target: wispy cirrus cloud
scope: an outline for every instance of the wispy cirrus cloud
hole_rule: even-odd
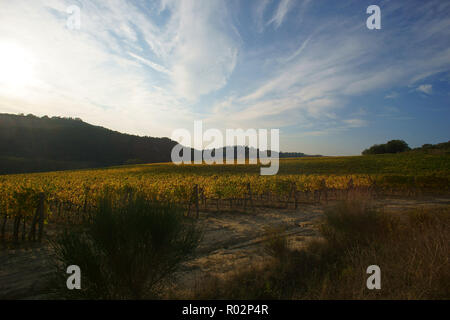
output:
[[[81,30],[69,30],[66,26],[68,15],[66,10],[74,2],[63,0],[48,0],[33,2],[19,0],[12,2],[1,2],[0,7],[0,43],[18,43],[26,52],[31,52],[36,61],[33,86],[22,88],[26,93],[13,97],[12,93],[0,88],[0,106],[8,105],[13,101],[19,111],[40,114],[77,116],[89,121],[119,130],[141,134],[170,135],[170,128],[181,122],[173,118],[173,113],[184,117],[183,124],[194,116],[187,106],[198,101],[201,96],[222,88],[235,68],[240,44],[240,37],[230,19],[225,2],[201,1],[126,2],[115,0],[106,2],[81,0],[76,3],[81,9]],[[163,122],[171,122],[169,127]]]
[[[382,12],[382,29],[374,31],[365,28],[366,8],[359,0],[347,2],[276,0],[249,1],[171,0],[149,1],[52,0],[32,1],[0,1],[0,43],[17,45],[33,59],[30,79],[20,88],[0,84],[0,111],[81,117],[87,121],[125,132],[157,136],[169,136],[175,128],[192,126],[193,119],[203,119],[207,125],[222,129],[234,127],[250,128],[279,127],[296,143],[295,137],[335,136],[354,130],[368,129],[375,124],[370,117],[387,112],[383,108],[387,98],[398,111],[390,119],[404,118],[403,105],[414,105],[414,110],[420,110],[414,91],[426,94],[429,101],[436,98],[445,86],[438,78],[447,78],[450,71],[450,3],[436,0],[399,2],[379,1]],[[81,30],[70,30],[66,27],[67,7],[75,4],[81,8]],[[313,153],[327,153],[314,149]]]
[[[298,38],[298,47],[288,45],[289,50],[280,50],[277,60],[271,59],[266,71],[265,77],[257,79],[242,95],[235,95],[233,103],[235,107],[220,111],[222,116],[214,115],[209,120],[215,121],[220,118],[229,120],[229,124],[267,123],[267,118],[278,119],[287,126],[297,124],[300,132],[311,120],[318,126],[335,126],[341,128],[357,128],[366,126],[370,123],[364,119],[341,119],[340,110],[347,107],[353,99],[378,90],[391,90],[390,94],[385,92],[380,98],[394,98],[399,95],[389,88],[401,86],[407,87],[426,77],[450,71],[450,46],[448,42],[432,42],[431,47],[423,45],[427,35],[442,39],[448,34],[448,29],[440,29],[449,18],[444,15],[429,17],[420,16],[423,11],[438,6],[442,9],[449,9],[438,2],[413,8],[407,5],[383,10],[385,16],[389,16],[395,12],[399,21],[409,21],[408,30],[400,26],[391,26],[389,31],[376,34],[370,32],[356,17],[343,20],[339,17],[326,16],[318,21],[316,16],[312,17],[305,16],[304,27],[311,29],[310,33]],[[275,16],[284,17],[287,11],[280,9],[289,7],[287,3],[279,2]],[[386,49],[390,52],[401,52],[401,55],[386,56]],[[431,93],[431,87],[420,86],[427,94]],[[342,124],[328,121],[337,118]],[[317,27],[310,28],[313,19]],[[431,34],[427,31],[425,37],[424,30],[434,30]],[[227,116],[223,117],[224,112],[228,112]],[[322,133],[329,132],[323,128]],[[390,44],[387,49],[385,42]],[[411,23],[412,18],[417,19]]]
[[[385,99],[394,99],[398,97],[400,95],[396,92],[392,92],[388,94],[385,96]]]
[[[172,75],[172,72],[163,66],[144,58],[137,55],[131,52],[128,53],[128,54],[140,62],[150,67],[154,70],[168,75]]]
[[[419,85],[416,89],[416,91],[424,93],[428,95],[432,94],[433,89],[431,84],[421,84],[423,85]]]
[[[283,22],[288,12],[292,6],[294,1],[290,0],[281,0],[273,16],[267,23],[269,26],[269,24],[273,24],[275,28],[278,28]]]
[[[254,13],[254,15],[256,23],[256,27],[258,31],[260,33],[264,31],[265,24],[264,17],[267,8],[271,0],[262,0],[257,2],[256,7]]]

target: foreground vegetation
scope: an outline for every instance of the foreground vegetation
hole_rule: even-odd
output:
[[[147,199],[141,194],[130,191],[118,195],[106,191],[98,200],[98,206],[90,219],[77,228],[67,228],[51,242],[55,255],[55,275],[50,281],[49,287],[55,298],[88,299],[130,299],[157,298],[163,285],[166,285],[170,275],[176,270],[180,263],[187,259],[197,246],[201,237],[201,232],[191,220],[187,220],[178,206],[171,203],[163,203]],[[66,290],[66,268],[71,265],[77,265],[83,271],[83,284],[80,290]]]
[[[203,299],[446,299],[450,298],[450,263],[449,259],[450,245],[450,208],[430,209],[420,209],[398,214],[389,214],[375,210],[363,203],[347,202],[328,210],[320,230],[322,238],[307,244],[305,248],[300,250],[290,247],[287,239],[280,234],[276,237],[271,236],[266,248],[274,258],[270,264],[252,266],[247,269],[238,271],[231,278],[223,279],[214,278],[202,283],[190,298]],[[366,268],[371,265],[378,265],[381,270],[381,290],[368,290],[366,286]]]

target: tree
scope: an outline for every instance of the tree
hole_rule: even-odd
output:
[[[391,140],[386,143],[387,144],[382,144],[374,145],[367,149],[362,152],[363,155],[376,154],[392,153],[396,153],[403,152],[411,150],[407,143],[403,140]]]
[[[395,153],[404,152],[410,150],[410,148],[406,142],[402,140],[390,140],[386,145],[386,153]]]

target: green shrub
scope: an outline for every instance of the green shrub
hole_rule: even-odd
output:
[[[57,293],[69,298],[108,299],[131,299],[154,298],[158,296],[159,291],[181,262],[187,259],[198,245],[201,233],[194,223],[183,216],[183,211],[178,207],[170,203],[163,203],[147,199],[142,195],[129,193],[116,199],[112,197],[111,193],[107,192],[99,199],[96,212],[92,215],[92,220],[80,230],[67,230],[58,237],[53,243],[57,260]],[[78,265],[81,270],[81,290],[69,290],[65,287],[67,275],[64,270],[70,265]]]

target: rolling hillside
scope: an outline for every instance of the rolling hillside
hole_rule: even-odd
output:
[[[88,124],[79,119],[38,117],[32,115],[24,116],[20,115],[0,114],[0,174],[88,168],[127,164],[165,162],[170,161],[170,153],[176,142],[166,138],[139,137],[134,135],[124,134],[101,127]]]
[[[33,115],[22,115],[0,114],[0,174],[23,173],[91,168],[131,164],[170,162],[172,148],[178,143],[168,138],[139,137],[135,135],[125,134],[89,124],[78,119],[54,117],[50,118],[46,116],[40,118]],[[281,152],[277,154],[280,158],[303,157],[309,156],[299,152]],[[245,150],[246,158],[248,158],[250,149],[246,146]],[[233,147],[233,153],[237,156],[237,148]],[[222,151],[225,159],[226,155],[226,147]],[[194,150],[190,148],[192,157],[194,159]]]

